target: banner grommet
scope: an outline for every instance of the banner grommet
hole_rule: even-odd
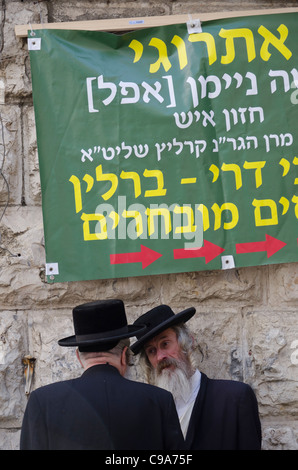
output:
[[[221,257],[222,267],[223,270],[230,269],[236,268],[235,267],[234,257],[231,255],[226,255]]]
[[[40,50],[41,48],[41,38],[28,38],[28,50],[34,51],[35,50]]]
[[[46,275],[58,275],[59,273],[59,268],[58,263],[47,263],[46,266]]]

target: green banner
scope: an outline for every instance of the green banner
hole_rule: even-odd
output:
[[[298,13],[275,14],[151,28],[121,35],[99,32],[60,30],[43,30],[32,32],[28,40],[30,54],[41,183],[46,255],[46,271],[49,282],[97,279],[221,269],[298,261],[298,197],[297,193],[298,175],[297,129],[298,113],[298,52],[297,31]]]

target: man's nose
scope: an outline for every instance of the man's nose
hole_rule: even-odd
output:
[[[164,350],[158,349],[156,355],[157,362],[159,362],[166,358],[167,358],[167,354],[163,351]]]

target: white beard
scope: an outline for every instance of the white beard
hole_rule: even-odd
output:
[[[176,361],[178,360],[168,359],[167,358],[166,363],[169,361],[176,366],[174,370],[166,368],[160,368],[154,369],[153,374],[153,384],[170,392],[171,392],[175,401],[176,402],[182,399],[186,402],[189,397],[191,392],[191,387],[190,378],[192,374],[187,362],[182,360]]]

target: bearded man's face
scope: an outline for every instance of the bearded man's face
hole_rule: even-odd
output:
[[[152,367],[152,373],[150,382],[155,385],[165,389],[171,392],[175,400],[180,399],[187,399],[190,392],[190,385],[189,380],[193,373],[188,356],[183,353],[178,342],[176,332],[171,328],[169,328],[147,342],[145,346],[145,351],[148,359]]]

